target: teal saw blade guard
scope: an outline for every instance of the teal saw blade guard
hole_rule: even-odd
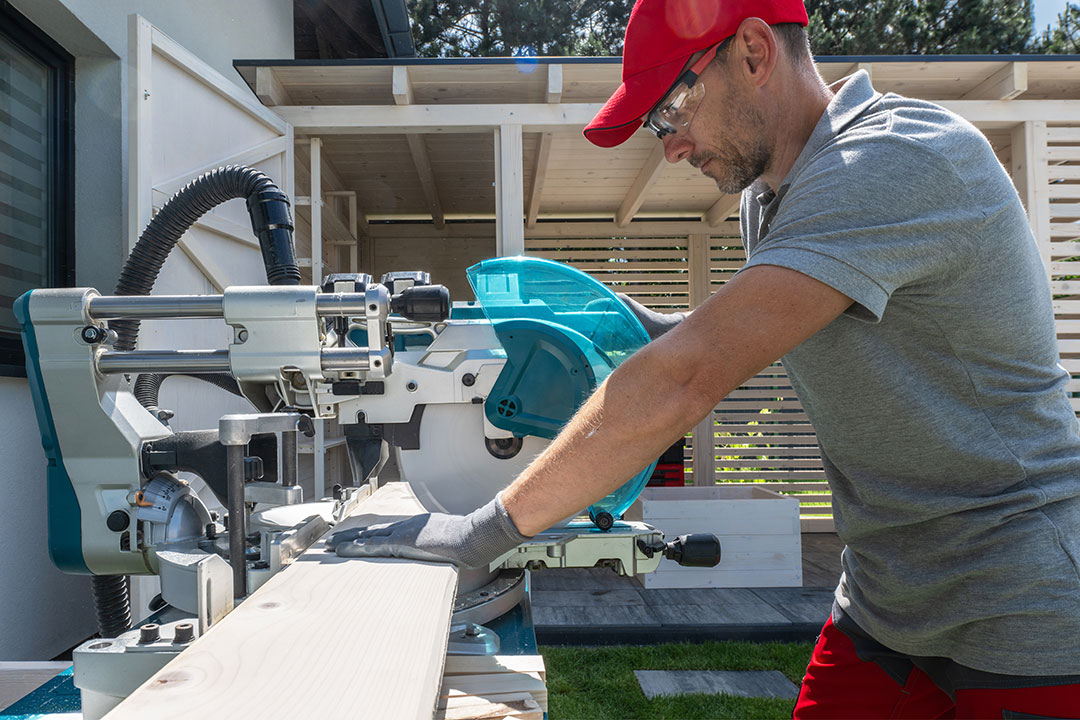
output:
[[[623,361],[650,341],[640,321],[611,290],[585,273],[563,264],[543,259],[518,256],[485,260],[467,269],[467,277],[483,311],[507,355],[507,361],[486,402],[485,412],[491,424],[520,436],[533,435],[552,439],[597,386]],[[606,529],[630,507],[647,483],[655,467],[656,461],[597,503],[588,507],[589,516],[602,529]]]

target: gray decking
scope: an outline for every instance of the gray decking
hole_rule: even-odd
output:
[[[809,640],[816,636],[829,613],[834,588],[840,576],[840,555],[842,544],[834,533],[815,533],[802,536],[804,586],[800,588],[644,589],[635,579],[620,576],[607,569],[574,569],[533,572],[532,612],[538,640],[542,644],[610,644],[666,641],[735,640]]]

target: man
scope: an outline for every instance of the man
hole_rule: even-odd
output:
[[[805,39],[806,12],[800,0],[639,0],[627,27],[622,85],[584,132],[590,141],[610,148],[644,125],[662,140],[669,161],[690,161],[727,193],[745,189],[740,219],[749,258],[746,267],[682,323],[649,322],[657,338],[614,372],[544,453],[494,501],[466,517],[431,515],[335,539],[339,554],[446,558],[465,566],[478,566],[621,485],[710,412],[725,395],[780,356],[818,434],[833,496],[837,531],[847,545],[834,610],[815,647],[794,715],[799,718],[954,717],[1079,717],[1080,708],[1080,440],[1058,363],[1048,286],[1022,207],[992,150],[975,128],[935,105],[875,93],[865,72],[827,88],[815,70]]]

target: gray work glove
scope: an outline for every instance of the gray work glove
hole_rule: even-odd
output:
[[[642,324],[651,340],[654,340],[675,327],[685,319],[686,313],[681,312],[669,313],[659,313],[648,308],[624,293],[617,293],[619,299],[632,311]]]
[[[520,533],[507,513],[499,495],[486,505],[465,516],[436,513],[422,514],[394,523],[347,529],[333,534],[326,542],[327,549],[342,557],[396,557],[424,561],[451,562],[460,567],[483,567],[528,539]]]

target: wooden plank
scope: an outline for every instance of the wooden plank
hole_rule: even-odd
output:
[[[634,182],[622,202],[615,215],[615,225],[621,228],[629,224],[643,203],[649,191],[659,178],[667,165],[663,145],[658,143],[653,149],[638,173]]]
[[[151,40],[154,51],[162,55],[231,104],[242,110],[269,128],[283,135],[287,132],[287,124],[265,107],[259,104],[250,92],[238,87],[215,70],[205,62],[156,28],[151,26]]]
[[[1004,66],[994,72],[973,88],[962,96],[962,100],[1009,100],[1027,91],[1028,85],[1028,64],[1024,62],[1007,62]]]
[[[439,704],[444,708],[450,699],[465,696],[491,696],[509,693],[529,693],[541,708],[546,712],[548,707],[546,685],[537,673],[520,672],[516,673],[501,673],[474,675],[458,675],[445,677],[439,693]]]
[[[259,66],[256,70],[255,83],[255,94],[265,106],[292,105],[291,99],[272,68]]]
[[[487,133],[497,126],[515,124],[530,132],[552,131],[577,134],[602,107],[601,103],[554,104],[520,103],[491,104],[480,106],[473,104],[448,104],[423,105],[339,105],[278,107],[273,110],[285,121],[293,125],[297,133],[320,135],[346,134],[461,133]]]
[[[560,64],[550,64],[548,67],[547,79],[546,102],[552,104],[561,102],[563,87],[563,66]]]
[[[325,552],[322,540],[268,582],[131,695],[108,715],[109,720],[208,717],[372,717],[380,720],[430,718],[438,702],[457,572],[453,565],[390,559],[347,559]],[[424,511],[406,483],[390,483],[361,503],[354,515],[338,525],[338,529],[394,520]]]
[[[526,228],[535,228],[546,175],[553,137],[551,133],[542,133],[540,139],[534,166],[533,179],[526,216]]]
[[[546,670],[543,657],[538,655],[448,655],[444,667],[444,677],[452,675],[489,674],[509,672],[513,673],[524,672],[537,674],[542,680],[546,680]]]
[[[46,661],[39,662],[31,661],[0,661],[0,708],[5,708],[17,701],[71,666],[71,661],[56,662]]]
[[[504,256],[524,255],[524,201],[523,178],[523,130],[520,124],[503,124],[494,130],[496,199],[496,247],[498,255]]]
[[[724,195],[713,204],[704,214],[704,221],[710,226],[715,227],[726,221],[728,217],[738,212],[741,204],[741,195],[737,194],[733,195]]]
[[[434,720],[500,720],[506,718],[513,718],[517,720],[542,720],[545,712],[530,693],[507,693],[502,694],[479,696],[466,695],[447,698],[444,706],[435,713]]]
[[[314,137],[310,139],[310,177],[309,186],[312,200],[310,205],[311,215],[310,219],[311,229],[311,283],[321,285],[323,277],[323,249],[322,245],[323,231],[322,217],[324,204],[322,192],[322,169],[321,156],[322,140]]]
[[[678,238],[683,239],[692,232],[702,232],[714,237],[730,238],[729,246],[741,246],[738,223],[725,223],[714,227],[705,222],[685,221],[634,221],[622,228],[618,228],[611,222],[538,222],[537,226],[527,231],[527,238],[633,238],[649,238],[655,240],[661,238]]]
[[[407,139],[413,161],[431,216],[436,228],[441,228],[445,226],[445,217],[436,182],[424,137],[420,135],[408,135]]]

